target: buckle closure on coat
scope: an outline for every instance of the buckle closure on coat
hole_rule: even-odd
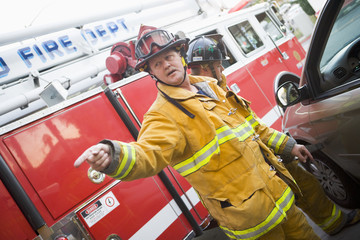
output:
[[[237,108],[231,108],[228,114],[228,116],[232,114],[236,114],[235,113],[237,110]]]
[[[254,141],[259,140],[260,135],[256,134],[255,134],[252,139]]]

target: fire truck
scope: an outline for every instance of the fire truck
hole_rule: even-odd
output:
[[[205,34],[221,33],[231,59],[224,63],[228,86],[231,90],[252,102],[251,107],[265,123],[281,130],[281,115],[275,101],[273,88],[301,73],[305,52],[298,41],[288,29],[274,4],[265,3],[237,11],[229,11],[211,1],[185,0],[158,0],[140,1],[134,0],[121,7],[113,6],[112,11],[56,24],[50,23],[0,35],[0,213],[0,239],[112,239],[191,239],[202,234],[212,219],[189,183],[172,168],[168,167],[155,176],[130,182],[115,180],[84,165],[79,168],[72,167],[75,159],[87,148],[105,138],[128,142],[136,140],[143,116],[155,99],[157,92],[154,80],[146,73],[135,71],[134,43],[141,23],[152,25],[189,38]]]

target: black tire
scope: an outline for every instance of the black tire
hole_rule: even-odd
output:
[[[308,161],[303,165],[305,169],[315,176],[319,181],[328,197],[337,204],[342,207],[351,209],[360,207],[360,189],[357,183],[350,178],[342,169],[329,158],[324,154],[320,150],[312,153],[315,163]]]

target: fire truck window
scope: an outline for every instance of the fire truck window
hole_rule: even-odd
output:
[[[245,54],[248,54],[261,47],[264,45],[260,38],[255,31],[251,25],[248,21],[246,21],[229,27],[229,30],[232,35],[235,39]]]
[[[265,33],[266,31],[275,42],[283,37],[283,35],[280,30],[279,30],[275,24],[269,17],[266,13],[263,13],[256,15],[256,17],[265,31]]]

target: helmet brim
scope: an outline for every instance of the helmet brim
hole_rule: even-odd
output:
[[[135,65],[135,70],[139,70],[143,68],[150,59],[172,48],[174,48],[183,44],[187,45],[185,44],[188,42],[187,39],[179,39],[165,47],[148,57],[143,59]],[[146,70],[145,68],[144,70]]]

